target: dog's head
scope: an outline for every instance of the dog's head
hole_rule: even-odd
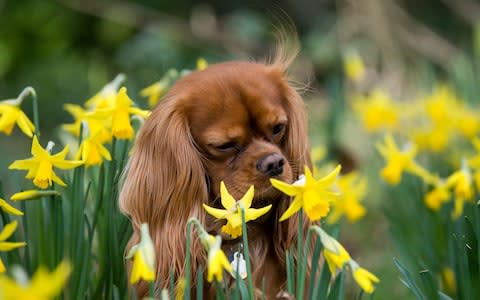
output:
[[[255,188],[254,206],[274,205],[275,210],[268,218],[277,218],[288,206],[289,200],[271,186],[269,179],[274,178],[289,182],[297,178],[304,165],[310,165],[305,111],[302,99],[288,83],[286,75],[287,63],[278,61],[272,64],[245,62],[231,62],[212,65],[202,71],[196,71],[179,80],[155,109],[140,131],[124,177],[124,182],[120,196],[120,208],[132,218],[134,233],[129,245],[138,242],[139,225],[144,222],[148,223],[157,249],[158,274],[162,281],[161,286],[166,285],[171,269],[177,277],[184,273],[185,243],[185,226],[189,217],[196,217],[208,228],[218,230],[220,226],[213,227],[202,208],[202,204],[218,205],[220,181],[224,181],[231,194],[238,200],[252,184]],[[296,219],[292,218],[275,226],[274,232],[269,233],[280,261],[284,259],[283,251],[296,239]],[[205,253],[196,239],[192,245],[193,267],[205,260]]]

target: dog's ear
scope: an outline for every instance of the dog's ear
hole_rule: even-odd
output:
[[[202,203],[206,202],[208,193],[204,169],[198,152],[193,141],[186,118],[178,107],[178,99],[173,96],[169,96],[154,110],[139,132],[133,151],[123,176],[123,185],[120,193],[119,204],[121,211],[131,217],[134,232],[129,243],[129,248],[139,240],[139,230],[141,223],[148,223],[153,242],[156,248],[157,264],[157,287],[162,288],[167,286],[171,272],[175,273],[175,281],[184,274],[186,230],[186,223],[190,217],[196,217],[204,225],[204,213],[202,213]],[[191,251],[193,268],[206,259],[200,244],[197,239],[192,237]],[[146,287],[139,287],[144,293]]]

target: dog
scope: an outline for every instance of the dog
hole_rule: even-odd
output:
[[[168,287],[171,273],[176,281],[185,274],[185,255],[186,223],[191,216],[197,218],[210,234],[220,234],[220,229],[224,223],[214,219],[203,210],[202,204],[220,208],[220,182],[224,181],[227,188],[236,200],[240,199],[250,186],[254,184],[255,192],[252,207],[262,207],[273,204],[268,214],[247,224],[247,229],[253,281],[258,293],[263,281],[268,299],[275,298],[278,293],[286,289],[286,266],[285,251],[297,243],[298,219],[294,216],[283,222],[278,221],[292,200],[271,186],[269,179],[274,178],[288,182],[294,182],[302,172],[304,165],[311,166],[306,113],[302,98],[289,82],[288,68],[298,51],[287,52],[280,46],[272,62],[235,61],[213,64],[204,70],[191,73],[178,80],[165,96],[140,129],[125,172],[119,200],[120,209],[131,218],[134,233],[129,242],[128,248],[139,242],[140,223],[148,223],[156,250],[157,264],[157,288]],[[206,267],[206,251],[192,233],[191,255],[192,261],[192,279],[195,280],[199,264]],[[222,248],[229,257],[238,249],[241,238],[232,240],[224,235]],[[137,286],[137,291],[141,295],[147,292],[146,286]],[[309,228],[306,219],[303,228]]]

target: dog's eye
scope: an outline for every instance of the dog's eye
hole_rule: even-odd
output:
[[[216,150],[220,151],[221,152],[225,152],[229,151],[234,150],[236,149],[238,145],[236,141],[228,141],[230,142],[222,143],[224,144],[214,146]]]
[[[285,127],[285,124],[277,124],[273,126],[272,131],[272,135],[275,136],[279,135],[280,134],[284,131]]]

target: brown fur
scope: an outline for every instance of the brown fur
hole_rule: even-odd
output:
[[[283,173],[275,177],[290,183],[303,173],[303,165],[311,165],[304,104],[300,96],[288,83],[286,71],[292,57],[278,55],[272,64],[245,62],[229,62],[209,66],[206,70],[193,72],[177,82],[141,128],[126,171],[119,202],[121,210],[131,218],[134,231],[128,247],[138,242],[140,223],[147,222],[156,248],[157,262],[158,288],[167,287],[170,271],[174,272],[176,280],[184,275],[186,223],[190,217],[196,217],[212,235],[219,233],[224,222],[215,220],[203,211],[202,203],[220,208],[219,193],[220,180],[224,181],[231,194],[238,200],[251,184],[255,186],[254,208],[273,204],[269,215],[248,223],[248,234],[254,283],[259,289],[265,277],[268,297],[272,298],[284,287],[286,279],[285,262],[285,250],[296,244],[297,220],[295,216],[281,223],[277,221],[291,201],[272,187],[268,178],[256,170],[256,162],[267,154],[278,153],[287,160]],[[200,264],[206,265],[206,253],[193,233],[191,250],[193,279]],[[281,135],[272,136],[272,126],[282,121],[287,125]],[[234,150],[220,151],[214,147],[233,140],[237,143]],[[224,248],[227,253],[235,249],[235,243],[224,236]],[[138,286],[139,294],[146,293],[146,286]]]

